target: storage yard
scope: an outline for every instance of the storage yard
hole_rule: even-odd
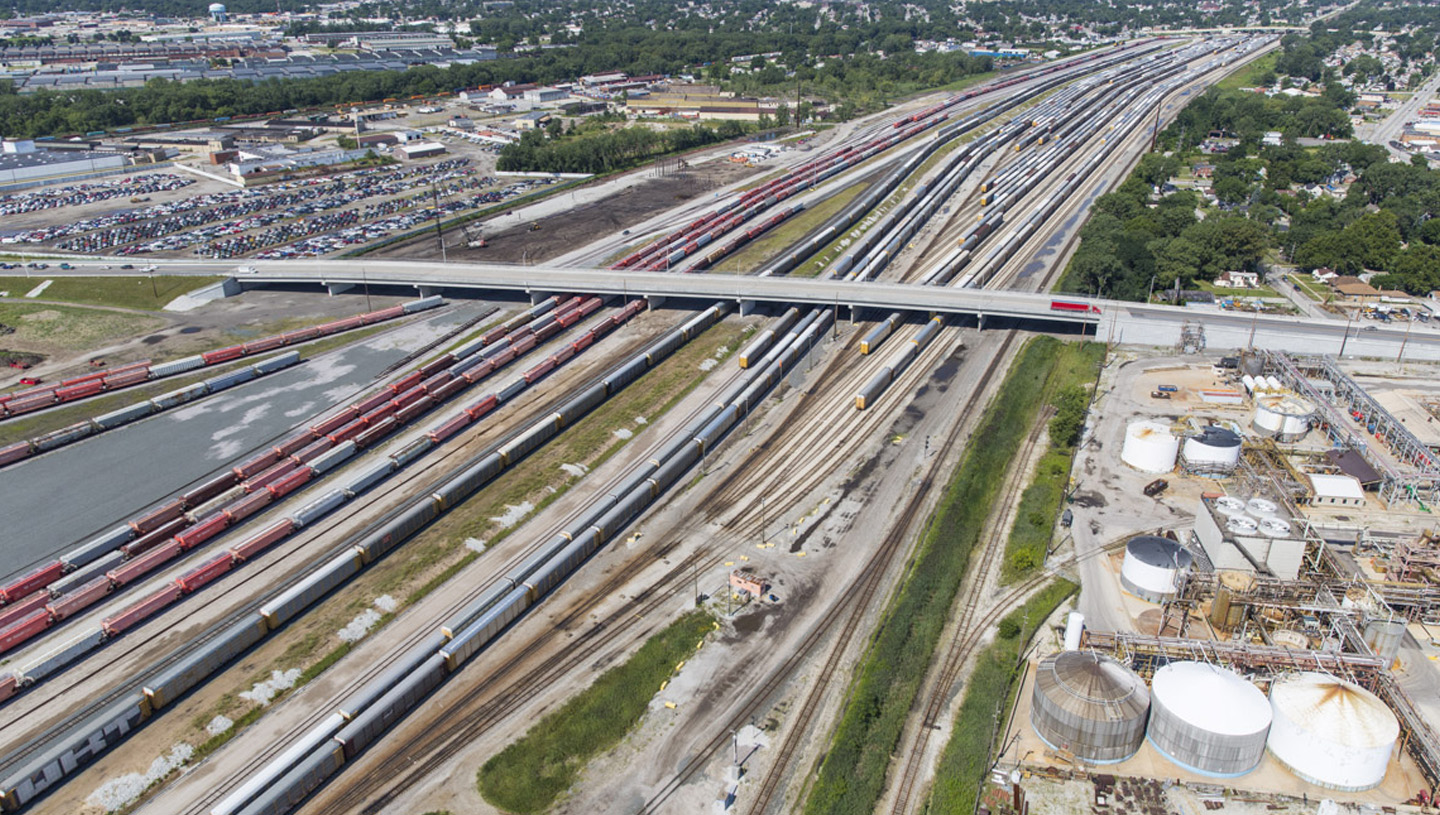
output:
[[[342,255],[421,229],[376,253],[429,268],[463,259],[700,274],[844,189],[853,197],[808,224],[754,274],[1046,292],[1063,266],[1079,211],[1144,152],[1153,117],[1273,44],[1273,38],[1233,37],[1104,48],[823,132],[810,150],[747,147],[764,167],[725,161],[735,145],[554,192],[555,181],[491,176],[483,151],[237,190],[164,172],[0,201],[17,219],[7,240],[106,281],[149,256],[184,260],[165,269],[228,279],[107,343],[103,367],[88,347],[55,354],[1,397],[0,506],[26,540],[0,569],[0,807],[6,811],[208,813],[495,811],[476,788],[476,769],[682,613],[703,606],[717,624],[657,687],[637,727],[576,772],[555,812],[926,812],[975,666],[998,630],[1018,677],[976,796],[988,813],[1331,812],[1336,804],[1391,811],[1425,803],[1440,782],[1440,642],[1440,535],[1429,520],[1440,499],[1439,366],[1224,349],[1068,346],[1038,335],[1085,336],[1112,303],[1051,294],[1042,320],[720,299],[697,302],[555,290],[542,279],[519,297],[398,279],[275,285],[266,275],[309,256]],[[1002,435],[1016,448],[967,508],[974,541],[944,538],[963,462]],[[1069,350],[1066,388],[1011,362],[1052,346]],[[856,709],[888,757],[847,757]],[[910,643],[908,673],[873,693],[894,642]],[[436,205],[449,217],[504,207],[487,221],[434,232]],[[1073,587],[1081,590],[1046,621],[1010,618],[1042,596],[1047,610]],[[1022,555],[1010,548],[1021,522],[1054,529]],[[953,600],[917,563],[952,563]],[[1036,511],[1026,488],[1044,477],[1057,505]]]

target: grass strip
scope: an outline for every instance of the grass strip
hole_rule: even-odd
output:
[[[972,552],[983,531],[1007,471],[1037,415],[1052,370],[1060,356],[1062,344],[1051,337],[1032,339],[1014,361],[995,398],[987,407],[973,438],[984,442],[969,446],[951,479],[904,578],[875,633],[863,659],[831,744],[803,810],[814,815],[869,815],[876,810],[893,753],[966,572]]]
[[[546,811],[574,782],[589,759],[614,746],[640,721],[658,688],[675,672],[678,663],[695,650],[715,625],[710,613],[697,610],[686,614],[647,641],[629,660],[605,672],[588,688],[538,722],[527,734],[485,763],[477,773],[477,786],[482,796],[494,806],[519,815]]]
[[[857,195],[869,186],[867,182],[859,182],[826,198],[818,204],[803,211],[745,246],[717,266],[712,272],[746,274],[753,273],[757,268],[783,252],[811,231],[818,228],[843,208]]]
[[[103,276],[91,277],[63,275],[50,277],[42,270],[23,277],[11,276],[0,277],[0,291],[8,292],[10,297],[21,297],[47,280],[51,283],[38,295],[37,300],[158,311],[175,298],[225,279],[223,276],[176,276],[168,275],[123,277]]]
[[[1052,420],[1049,448],[1041,459],[1031,482],[1022,495],[1007,542],[1001,578],[1007,582],[1026,576],[1042,565],[1054,534],[1055,524],[1068,482],[1075,451],[1073,443],[1081,425],[1105,350],[1102,343],[1064,343],[1057,352],[1057,359],[1045,387],[1044,400],[1057,404],[1056,420]],[[1057,425],[1068,418],[1068,429],[1057,435]],[[1063,434],[1072,434],[1068,439],[1056,438]]]
[[[977,657],[974,669],[967,681],[965,694],[940,761],[925,813],[972,812],[1001,728],[995,727],[997,710],[1012,694],[1011,689],[1021,664],[1018,658],[1043,620],[1079,588],[1077,584],[1058,578],[1030,597],[1025,604],[1002,619],[995,640]]]

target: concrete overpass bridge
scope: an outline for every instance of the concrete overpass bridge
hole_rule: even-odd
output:
[[[1226,311],[1213,307],[1181,307],[1006,291],[920,286],[905,284],[709,274],[679,274],[554,266],[481,263],[299,259],[256,263],[240,273],[211,261],[157,261],[157,273],[208,275],[232,273],[231,287],[281,284],[322,286],[334,293],[365,286],[403,287],[424,294],[470,290],[478,294],[504,292],[532,297],[560,292],[649,297],[655,305],[670,300],[692,302],[726,300],[738,303],[743,313],[761,304],[845,308],[851,320],[868,309],[952,315],[985,328],[999,324],[1044,330],[1060,329],[1118,343],[1178,348],[1184,345],[1212,353],[1256,346],[1301,354],[1327,354],[1391,359],[1399,363],[1412,359],[1440,360],[1440,325],[1409,323],[1398,326]],[[1083,304],[1080,310],[1056,310],[1056,302]]]

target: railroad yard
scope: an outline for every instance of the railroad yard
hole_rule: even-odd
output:
[[[1098,343],[1106,301],[1050,294],[1094,198],[1119,184],[1186,98],[1276,46],[1274,35],[1133,42],[1015,71],[961,92],[926,95],[751,162],[728,161],[734,144],[591,180],[497,175],[491,149],[449,138],[450,154],[239,189],[174,167],[0,196],[0,251],[12,253],[0,295],[0,348],[36,361],[0,372],[0,510],[12,540],[0,560],[0,811],[57,813],[505,812],[481,770],[693,608],[712,616],[711,631],[652,689],[634,689],[636,719],[586,752],[544,759],[562,791],[532,811],[677,813],[883,811],[1081,812],[1316,811],[1420,811],[1440,780],[1436,570],[1440,544],[1428,520],[1440,493],[1437,366],[1242,348]],[[287,264],[369,257],[440,269],[445,263],[562,264],[595,270],[746,274],[1037,293],[1049,306],[1036,320],[881,309],[556,291],[541,265],[524,294],[385,278],[315,285],[271,280]]]

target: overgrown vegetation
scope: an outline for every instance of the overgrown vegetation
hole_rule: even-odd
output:
[[[892,754],[959,589],[975,545],[984,528],[1006,473],[1037,415],[1053,368],[1061,357],[1062,344],[1053,338],[1042,337],[1031,340],[1017,357],[972,437],[982,442],[970,446],[946,488],[933,520],[919,545],[910,568],[880,624],[864,658],[830,748],[803,808],[812,815],[870,815],[879,799]]]
[[[973,812],[979,788],[983,783],[998,736],[994,720],[1004,702],[1013,695],[1012,687],[1022,664],[1021,655],[1043,621],[1079,587],[1075,584],[1062,579],[1050,583],[1000,621],[995,641],[979,654],[973,671],[967,680],[966,691],[936,773],[936,778],[926,809],[927,814]]]
[[[1033,479],[1021,496],[1007,543],[1002,577],[1008,582],[1026,576],[1042,565],[1052,538],[1058,509],[1067,486],[1075,449],[1084,425],[1091,393],[1105,349],[1102,343],[1067,343],[1059,349],[1042,398],[1054,406],[1055,412],[1049,423],[1049,447],[1038,463]]]
[[[505,811],[524,815],[546,811],[572,784],[588,760],[618,743],[638,722],[661,685],[714,627],[714,618],[705,611],[691,611],[652,637],[627,661],[605,672],[588,688],[535,724],[523,737],[486,762],[477,773],[477,787],[487,801]]]

